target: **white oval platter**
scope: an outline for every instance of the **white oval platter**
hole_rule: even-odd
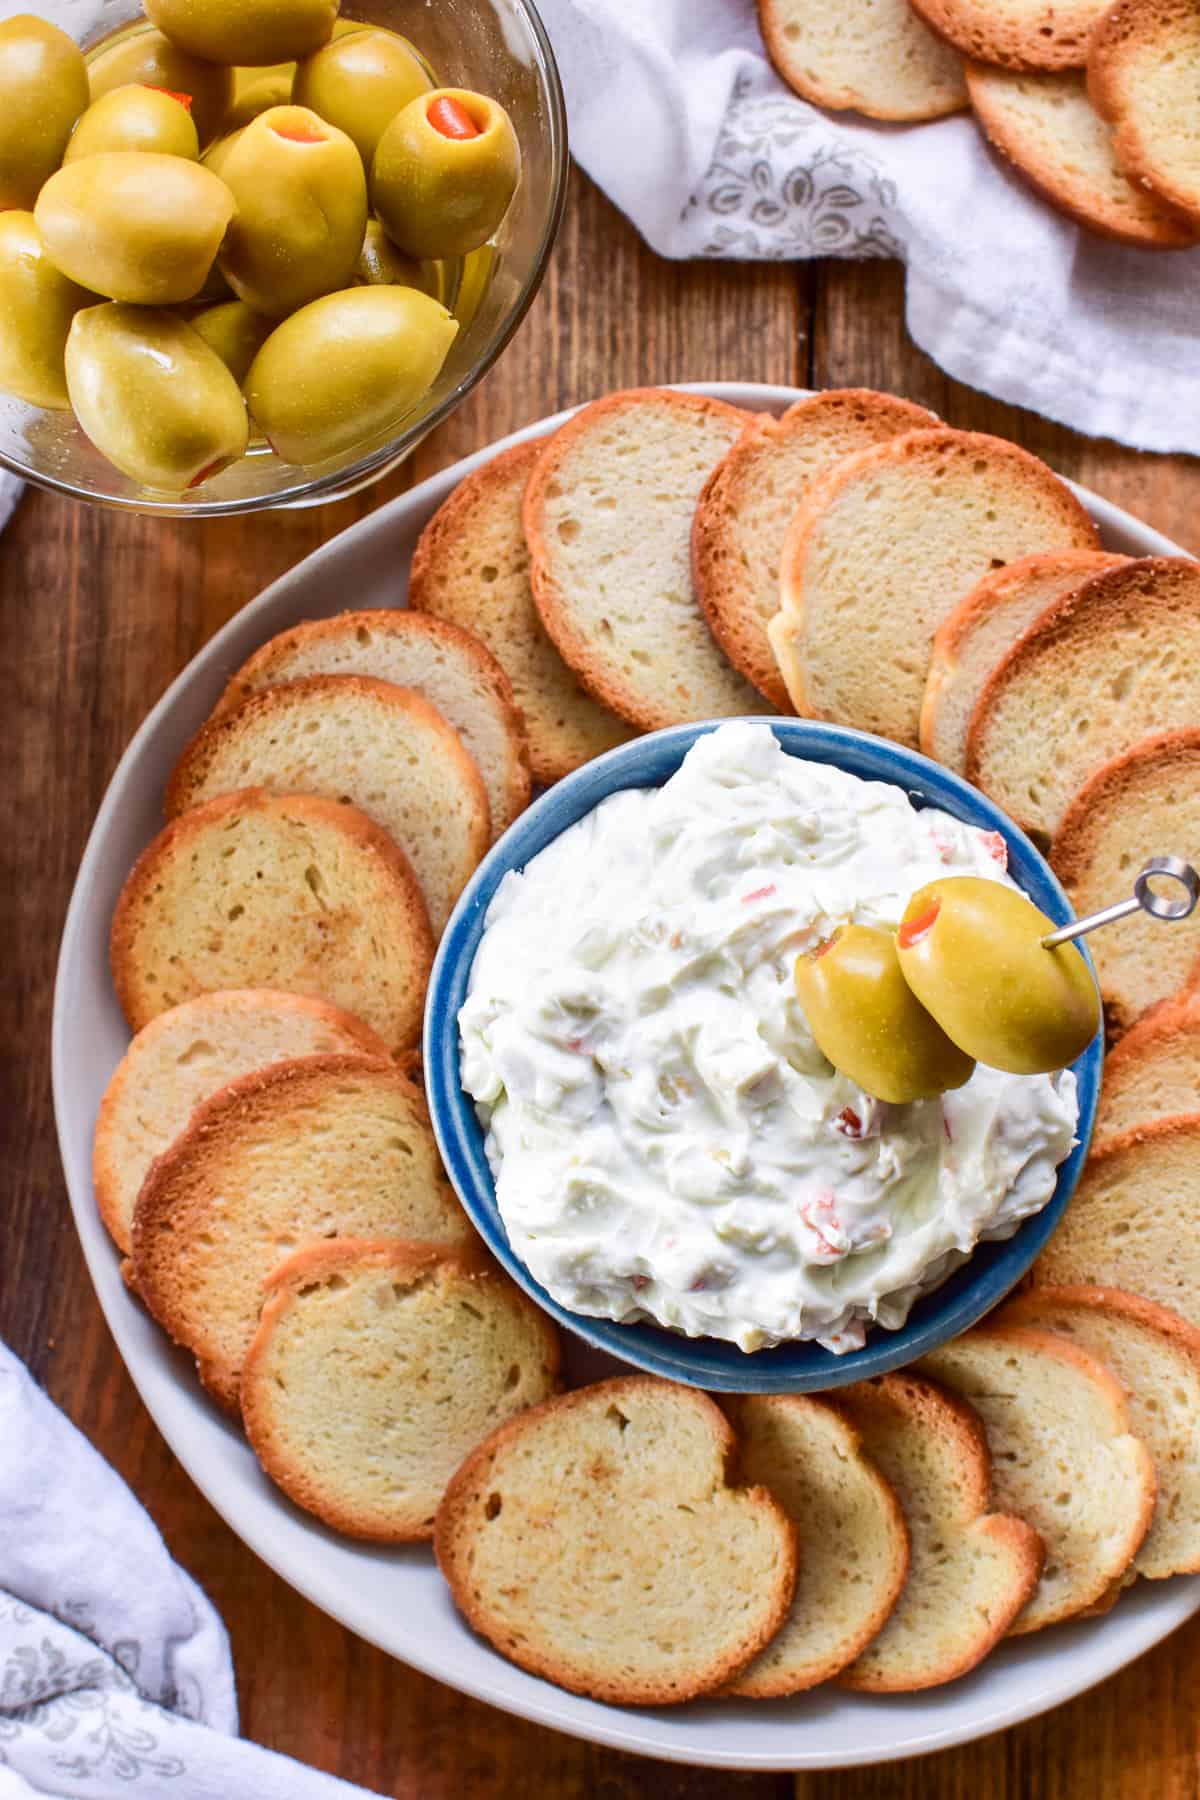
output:
[[[844,1768],[918,1755],[972,1740],[1035,1716],[1095,1685],[1155,1644],[1200,1609],[1200,1577],[1140,1585],[1107,1616],[1007,1643],[970,1677],[949,1686],[906,1697],[870,1698],[828,1688],[778,1703],[715,1701],[663,1709],[621,1709],[572,1696],[512,1666],[471,1633],[455,1613],[427,1548],[379,1549],[338,1537],[295,1508],[267,1481],[236,1428],[202,1393],[188,1359],[174,1350],[121,1282],[118,1260],[94,1206],[90,1168],[92,1131],[100,1096],[129,1039],[107,973],[108,926],[119,889],[138,852],[160,827],[163,782],[183,746],[204,720],[232,671],[268,637],[306,618],[358,607],[404,604],[408,560],[423,524],[462,477],[507,445],[548,432],[570,414],[563,412],[493,444],[382,507],[308,557],[238,613],[182,672],[139,728],[113,776],[83,857],[63,933],[53,1020],[53,1082],[58,1133],[73,1213],[93,1283],[117,1346],[148,1409],[178,1460],[227,1523],[251,1549],[310,1601],[380,1648],[456,1689],[517,1715],[598,1743],[679,1762],[748,1770]],[[1107,547],[1133,554],[1181,554],[1179,548],[1089,491],[1077,490],[1099,525]],[[690,384],[737,406],[779,412],[802,394],[774,385]]]

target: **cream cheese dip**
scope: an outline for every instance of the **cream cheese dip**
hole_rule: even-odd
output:
[[[1050,1198],[1078,1118],[1073,1074],[1013,1076],[980,1065],[965,1086],[932,1100],[891,1107],[868,1097],[817,1051],[792,984],[795,959],[848,921],[894,928],[912,891],[940,876],[969,873],[1006,883],[1003,840],[932,809],[917,812],[900,789],[786,755],[765,723],[732,722],[701,738],[664,787],[613,794],[497,889],[460,1014],[462,1080],[482,1120],[501,1213],[514,1251],[558,1302],[577,1313],[731,1340],[748,1352],[786,1340],[815,1339],[834,1352],[860,1348],[871,1322],[898,1329],[918,1295],[941,1282],[983,1238],[1004,1238]]]

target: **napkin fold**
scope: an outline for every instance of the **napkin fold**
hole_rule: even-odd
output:
[[[572,150],[581,165],[663,257],[772,260],[899,257],[907,266],[906,317],[913,340],[955,379],[1077,429],[1149,450],[1200,452],[1200,250],[1165,253],[1121,247],[1075,225],[1037,197],[992,154],[968,115],[910,127],[875,123],[853,114],[828,114],[793,95],[766,61],[751,0],[539,0],[566,88]]]
[[[173,1561],[152,1521],[117,1475],[40,1390],[11,1351],[0,1348],[0,1800],[52,1796],[59,1800],[116,1800],[117,1796],[180,1800],[365,1800],[365,1791],[238,1738],[236,1699],[229,1643],[223,1624],[197,1584]]]

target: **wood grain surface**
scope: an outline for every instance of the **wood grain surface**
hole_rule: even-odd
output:
[[[546,287],[500,366],[401,476],[337,506],[198,524],[123,517],[30,490],[0,542],[0,679],[8,751],[0,794],[0,902],[7,955],[0,1024],[0,1111],[6,1147],[0,1265],[0,1333],[145,1502],[171,1549],[212,1595],[231,1630],[246,1735],[399,1800],[505,1800],[518,1793],[556,1800],[1012,1800],[1198,1800],[1200,1620],[1094,1693],[1030,1725],[937,1757],[845,1774],[740,1776],[669,1767],[593,1748],[472,1703],[367,1647],[291,1592],[228,1531],[172,1460],[118,1360],[89,1285],[69,1217],[53,1127],[48,1052],[53,978],[61,923],[86,835],[119,754],[148,708],[208,635],[275,576],[400,488],[523,423],[568,404],[629,383],[702,379],[878,386],[927,404],[952,423],[1007,434],[1191,548],[1200,551],[1200,464],[1089,441],[953,384],[911,345],[904,330],[902,274],[894,265],[671,265],[654,258],[594,188],[575,174],[562,236]]]

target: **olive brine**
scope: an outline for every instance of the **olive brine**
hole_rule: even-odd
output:
[[[520,148],[506,111],[485,95],[437,84],[421,53],[396,31],[338,19],[334,0],[145,0],[146,19],[85,54],[56,26],[27,13],[0,22],[0,391],[42,408],[70,408],[95,448],[135,484],[177,494],[202,484],[245,453],[254,434],[286,461],[311,468],[384,444],[431,391],[460,326],[448,307],[459,272],[465,275],[500,227],[520,179]]]

